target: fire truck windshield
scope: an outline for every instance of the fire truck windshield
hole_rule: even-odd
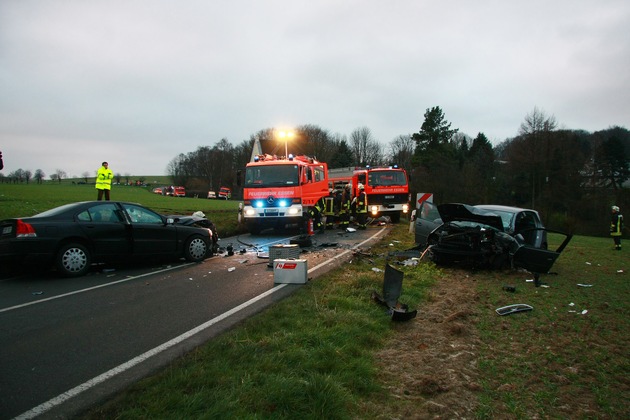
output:
[[[407,185],[407,180],[404,171],[378,171],[374,170],[369,172],[368,183],[371,187],[384,186],[400,186]]]
[[[294,186],[299,184],[298,171],[298,165],[269,165],[267,166],[255,166],[246,168],[245,182],[245,186],[249,188],[290,185]]]

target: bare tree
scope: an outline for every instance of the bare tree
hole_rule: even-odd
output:
[[[547,116],[544,111],[534,107],[534,109],[529,115],[528,113],[520,127],[518,134],[522,136],[541,133],[542,132],[547,132],[555,130],[558,125],[554,116]]]
[[[412,165],[411,161],[413,157],[415,148],[415,142],[410,135],[400,135],[390,142],[390,160],[392,164],[397,164],[401,167],[408,169],[411,169]]]
[[[374,139],[370,129],[367,127],[360,127],[353,131],[350,136],[350,147],[353,153],[354,161],[356,166],[364,166],[369,165],[373,166],[382,164],[383,158],[382,147],[380,143]]]
[[[303,150],[303,154],[314,157],[323,162],[330,162],[335,154],[332,137],[329,132],[315,125],[302,125],[297,128],[296,131],[298,135],[295,143],[299,142]]]
[[[543,188],[543,184],[549,175],[551,160],[551,144],[552,132],[556,129],[557,123],[555,117],[546,115],[545,112],[535,107],[531,113],[525,116],[524,122],[520,125],[519,134],[521,147],[517,154],[512,153],[511,162],[521,167],[524,172],[528,174],[531,191],[531,207],[535,208],[536,204],[536,200]]]
[[[62,180],[62,179],[67,177],[67,176],[66,172],[60,169],[56,169],[55,171],[56,179],[60,184]]]

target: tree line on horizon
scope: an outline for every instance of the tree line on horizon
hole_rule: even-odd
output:
[[[288,144],[271,128],[261,130],[235,147],[225,138],[213,146],[202,146],[188,154],[181,153],[169,162],[167,172],[176,184],[201,193],[227,186],[237,192],[236,175],[250,160],[254,145],[258,140],[265,153],[282,156],[287,149],[290,154],[311,156],[333,168],[400,165],[409,173],[412,197],[421,192],[433,193],[435,203],[460,202],[470,204],[491,203],[533,208],[539,211],[549,227],[592,234],[607,234],[607,213],[613,204],[622,207],[630,205],[629,190],[625,185],[630,177],[630,130],[617,126],[590,133],[584,130],[559,129],[556,119],[537,108],[525,117],[516,136],[493,146],[482,131],[474,138],[460,132],[447,121],[441,108],[437,106],[426,110],[423,123],[416,133],[399,136],[389,143],[387,151],[374,137],[368,127],[357,128],[349,136],[334,134],[315,125],[298,126]]]
[[[533,208],[539,211],[549,227],[574,231],[579,228],[587,234],[602,234],[610,206],[614,204],[624,208],[630,205],[627,183],[630,178],[630,130],[617,126],[590,133],[584,130],[559,129],[555,118],[536,108],[524,118],[516,136],[493,146],[482,131],[473,138],[453,127],[440,107],[436,106],[426,110],[423,123],[416,133],[398,136],[385,147],[375,138],[368,127],[357,128],[348,136],[328,131],[316,125],[307,124],[294,128],[292,139],[280,138],[274,128],[262,129],[235,146],[224,137],[213,146],[201,146],[192,152],[178,154],[167,164],[166,171],[174,185],[182,185],[203,198],[209,189],[217,191],[222,186],[231,187],[238,197],[237,174],[250,161],[255,142],[259,142],[265,154],[280,155],[289,154],[313,156],[331,168],[397,165],[406,169],[409,175],[412,197],[421,192],[433,193],[435,203],[460,202],[470,204],[493,203]],[[19,169],[5,177],[0,173],[0,182],[43,182],[45,175],[40,169],[33,173]],[[59,182],[67,176],[63,170],[57,170],[50,178]],[[130,179],[130,175],[115,174],[118,183]],[[83,174],[86,182],[89,176],[87,172]]]

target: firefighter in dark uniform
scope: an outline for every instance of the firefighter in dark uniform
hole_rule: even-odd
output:
[[[333,192],[333,205],[334,221],[333,223],[338,225],[339,221],[340,221],[341,203],[342,193],[341,188],[336,188]]]
[[[349,227],[350,213],[350,205],[352,200],[351,193],[351,182],[345,185],[341,194],[340,204],[339,219],[339,229],[345,229]]]
[[[620,208],[617,206],[612,206],[612,214],[610,226],[610,234],[613,239],[615,247],[615,250],[621,251],[621,240],[622,232],[624,225],[623,217],[620,212]]]
[[[364,186],[361,182],[357,186],[359,192],[356,198],[356,205],[357,223],[359,229],[366,229],[367,221],[367,211],[368,209],[367,196],[364,190]]]
[[[322,214],[325,208],[325,197],[321,197],[313,206],[309,208],[308,213],[309,218],[313,220],[313,230],[319,233],[324,233],[324,226],[322,222]]]
[[[326,217],[325,226],[326,229],[333,229],[336,219],[335,215],[334,200],[334,191],[331,187],[329,190],[329,196],[325,198],[325,204],[323,213]]]

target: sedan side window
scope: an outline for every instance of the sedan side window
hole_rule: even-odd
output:
[[[116,208],[115,204],[108,203],[96,205],[87,210],[89,214],[90,220],[97,223],[108,222],[119,222],[120,220],[116,212]]]
[[[139,223],[162,224],[163,222],[161,216],[145,208],[133,205],[125,205],[125,210],[130,219],[132,223]]]
[[[420,218],[434,222],[439,222],[440,216],[437,206],[432,203],[428,201],[424,201],[421,206]]]

